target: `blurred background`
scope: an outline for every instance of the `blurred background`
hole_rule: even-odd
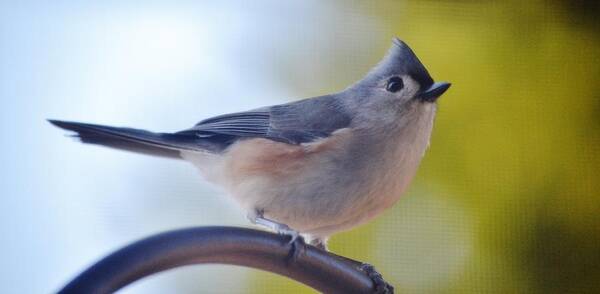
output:
[[[47,293],[55,291],[97,259],[139,238],[170,229],[206,225],[249,226],[243,214],[220,191],[202,181],[192,165],[79,144],[44,120],[54,118],[139,127],[160,131],[173,131],[185,128],[206,117],[338,91],[362,77],[385,53],[395,35],[409,43],[436,80],[452,81],[453,87],[442,97],[431,144],[410,191],[392,209],[366,226],[332,237],[330,247],[336,253],[374,264],[401,293],[591,293],[600,291],[600,93],[600,9],[597,1],[327,1],[104,1],[98,3],[61,1],[0,1],[0,125],[2,142],[0,176],[1,293]],[[309,288],[273,274],[231,266],[192,266],[156,275],[127,287],[121,293],[313,293]]]

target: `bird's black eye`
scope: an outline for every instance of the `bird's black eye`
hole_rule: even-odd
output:
[[[398,91],[402,89],[404,86],[404,84],[402,78],[398,77],[391,77],[388,82],[386,86],[386,90],[393,93]]]

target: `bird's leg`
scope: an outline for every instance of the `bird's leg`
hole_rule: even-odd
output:
[[[290,237],[290,244],[297,240],[300,236],[298,232],[292,229],[288,226],[260,216],[257,216],[253,221],[254,224],[265,227],[276,232],[281,235],[285,235]]]
[[[288,226],[284,224],[274,221],[264,217],[264,210],[258,210],[253,214],[249,214],[248,218],[252,223],[266,228],[276,232],[281,235],[285,235],[290,237],[290,243],[294,243],[297,239],[301,237],[298,231],[292,229]]]
[[[265,218],[263,211],[257,210],[254,215],[249,215],[248,217],[251,222],[257,225],[265,227],[271,230],[276,232],[281,235],[289,236],[291,238],[287,243],[291,245],[291,249],[287,259],[288,262],[295,262],[298,256],[301,252],[301,249],[305,247],[305,243],[303,238],[298,231],[294,230],[288,226],[284,224]]]

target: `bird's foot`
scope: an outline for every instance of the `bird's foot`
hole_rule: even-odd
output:
[[[287,258],[286,259],[286,263],[289,264],[295,262],[298,258],[298,257],[306,247],[303,237],[295,230],[284,224],[265,218],[262,211],[258,211],[255,217],[249,217],[253,223],[257,224],[270,229],[276,232],[280,235],[288,236],[290,241],[287,241],[286,245],[291,245],[291,248]]]
[[[298,232],[294,231],[294,233],[290,234],[285,234],[290,237],[290,239],[287,244],[290,244],[291,246],[290,250],[287,257],[286,258],[286,264],[290,265],[291,264],[295,263],[306,248],[306,244],[303,237],[298,234]]]
[[[372,280],[374,284],[374,288],[376,294],[394,294],[394,287],[385,281],[380,273],[376,271],[372,265],[366,263],[362,263],[358,268],[365,273]]]
[[[286,225],[278,223],[276,227],[276,232],[280,235],[289,237],[289,241],[286,243],[292,246],[291,247],[287,257],[286,258],[286,264],[291,264],[295,262],[306,247],[306,244],[303,237],[299,233],[298,231],[292,229]]]
[[[286,225],[282,224],[278,224],[277,228],[276,229],[277,233],[280,235],[288,236],[290,239],[288,243],[288,244],[292,244],[296,242],[299,238],[302,238],[299,233],[298,231],[292,229]]]
[[[291,248],[286,259],[286,264],[291,264],[297,261],[299,256],[306,248],[306,244],[303,237],[299,233],[298,231],[292,229],[288,226],[284,224],[280,224],[278,223],[276,227],[276,232],[280,235],[289,237],[287,244],[291,245]]]

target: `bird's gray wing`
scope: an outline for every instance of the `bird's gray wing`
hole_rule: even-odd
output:
[[[320,138],[325,138],[338,129],[348,127],[351,121],[351,117],[337,101],[333,96],[323,96],[315,98],[243,112],[221,115],[201,121],[192,128],[179,132],[188,134],[193,133],[199,137],[217,141],[226,145],[233,143],[239,139],[250,138],[264,138],[290,144],[299,144],[314,141]]]

